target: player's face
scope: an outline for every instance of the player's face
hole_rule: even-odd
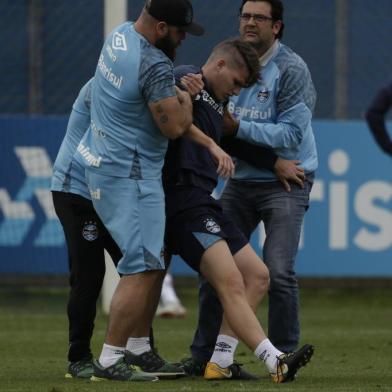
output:
[[[181,28],[174,26],[168,26],[168,31],[166,35],[162,38],[158,39],[155,46],[161,50],[173,61],[174,61],[176,54],[176,49],[181,43],[183,39],[185,39],[186,34]]]
[[[229,99],[232,95],[238,95],[241,89],[246,83],[249,73],[245,67],[239,68],[233,68],[225,64],[220,68],[216,74],[215,80],[212,86],[214,93],[215,97],[220,101],[225,101]]]
[[[273,21],[271,18],[271,7],[269,3],[262,1],[249,1],[244,4],[240,17],[240,22],[239,29],[241,37],[246,41],[250,43],[259,51],[264,51],[272,45],[275,39],[275,35],[280,31],[281,21]]]

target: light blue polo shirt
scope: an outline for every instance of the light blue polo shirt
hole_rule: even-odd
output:
[[[102,175],[140,179],[160,179],[165,154],[167,147],[167,139],[160,131],[155,123],[148,107],[148,103],[153,102],[176,95],[173,71],[173,64],[165,54],[147,41],[144,37],[135,31],[133,23],[127,22],[116,28],[108,37],[105,42],[99,58],[92,89],[91,102],[91,125],[79,144],[76,158],[87,169]]]
[[[57,191],[76,194],[86,198],[90,199],[89,191],[86,184],[84,167],[79,163],[73,159],[77,147],[83,135],[84,135],[90,124],[91,84],[93,79],[90,79],[81,89],[78,96],[73,105],[68,124],[65,136],[63,140],[53,167],[53,173],[51,187],[51,191]]]

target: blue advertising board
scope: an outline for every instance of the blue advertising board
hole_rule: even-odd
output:
[[[311,196],[311,206],[305,218],[299,253],[297,259],[297,271],[299,276],[315,276],[392,277],[392,163],[390,158],[381,152],[363,122],[314,121],[314,127],[319,153],[319,166]],[[53,162],[65,131],[67,117],[0,117],[0,132],[2,139],[0,147],[0,274],[65,274],[67,270],[67,257],[62,230],[54,212],[49,189]],[[173,260],[172,272],[179,274],[188,274],[192,271],[181,260]],[[262,254],[263,229],[254,234],[251,242],[259,254]]]

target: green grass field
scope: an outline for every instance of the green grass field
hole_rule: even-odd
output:
[[[204,391],[278,391],[356,391],[392,391],[392,288],[376,289],[352,289],[336,288],[308,289],[301,290],[302,343],[308,342],[315,345],[317,351],[309,365],[300,371],[298,379],[293,383],[275,385],[270,382],[263,367],[245,347],[240,345],[237,351],[237,360],[246,365],[247,369],[263,375],[262,380],[255,382],[240,382],[236,381],[208,382],[200,378],[190,378],[152,383],[95,382],[65,379],[67,340],[67,322],[65,314],[66,289],[27,289],[15,291],[5,290],[0,291],[0,391],[86,392],[91,391],[135,392],[140,391],[179,391],[183,392]],[[156,320],[154,324],[157,343],[160,353],[168,359],[174,361],[187,356],[196,320],[196,281],[179,282],[179,293],[190,314],[185,320]],[[93,345],[95,355],[99,354],[106,325],[106,316],[98,314]],[[259,313],[260,320],[265,320],[265,306]]]

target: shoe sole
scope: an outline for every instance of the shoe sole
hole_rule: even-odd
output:
[[[90,380],[95,382],[106,381],[110,381],[110,379],[104,378],[100,378],[95,376],[91,376]]]
[[[233,380],[232,375],[227,375],[221,374],[223,375],[211,376],[203,376],[204,380],[209,381],[220,381]]]
[[[68,373],[66,373],[65,376],[66,379],[89,379],[92,377],[90,376],[83,377],[79,376],[73,376],[72,374]]]
[[[230,377],[210,377],[208,378],[204,376],[203,379],[207,381],[221,381],[234,380]]]
[[[228,380],[233,381],[253,381],[260,380],[261,377],[254,376],[250,377],[251,376],[241,376],[241,374],[235,374],[231,371],[230,375],[227,375],[218,371],[216,371],[216,377],[212,376],[213,375],[208,376],[204,375],[204,379],[208,381],[224,381]]]

